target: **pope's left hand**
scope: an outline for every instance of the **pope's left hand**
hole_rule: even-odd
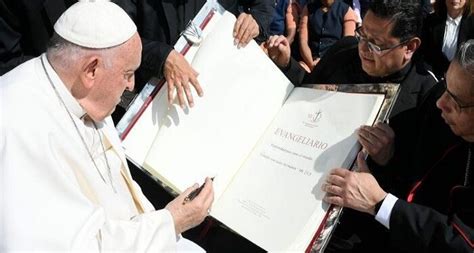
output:
[[[243,47],[244,47],[253,39],[259,35],[259,26],[255,19],[249,14],[245,13],[241,13],[238,18],[234,26],[233,34],[234,38],[234,43],[238,48]]]

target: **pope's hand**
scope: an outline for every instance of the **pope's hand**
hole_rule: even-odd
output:
[[[321,189],[327,193],[324,199],[326,202],[340,206],[346,207],[374,215],[375,211],[375,205],[385,197],[387,193],[381,188],[371,173],[365,172],[354,172],[341,168],[332,169]],[[357,159],[358,167],[363,171],[368,171],[367,165],[365,161],[363,152],[360,152]]]
[[[358,133],[358,137],[359,141],[363,147],[368,153],[371,157],[373,161],[380,165],[386,165],[390,160],[393,156],[394,152],[394,143],[395,133],[389,125],[380,122],[373,126],[363,126],[359,128]]]
[[[198,195],[191,201],[185,202],[185,199],[191,192],[199,187],[197,184],[189,188],[168,204],[166,208],[171,214],[173,218],[175,226],[176,234],[179,234],[200,224],[204,220],[207,215],[214,198],[213,186],[211,178],[206,178],[204,187]]]
[[[245,13],[241,13],[237,19],[236,23],[235,23],[233,32],[234,40],[234,44],[236,44],[240,49],[240,47],[244,47],[253,39],[259,35],[259,26],[255,20],[252,16],[252,15]]]
[[[194,105],[193,97],[191,92],[190,85],[192,85],[197,92],[199,96],[203,96],[203,92],[197,78],[198,74],[191,66],[181,54],[174,50],[172,50],[168,56],[165,62],[164,67],[164,76],[166,80],[168,87],[168,100],[169,104],[172,104],[174,97],[175,89],[177,94],[179,103],[183,110],[186,105],[186,99],[190,107],[193,107]]]
[[[264,48],[267,52],[269,57],[274,61],[276,65],[280,67],[285,67],[289,65],[291,52],[290,45],[286,37],[282,35],[275,35],[273,36],[272,36],[265,42],[263,46]]]

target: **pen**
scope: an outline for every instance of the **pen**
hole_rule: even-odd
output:
[[[205,185],[205,183],[198,188],[194,190],[188,195],[187,195],[183,201],[183,205],[186,204],[186,203],[191,201],[201,192]],[[214,177],[212,177],[211,180],[212,182],[214,179]]]

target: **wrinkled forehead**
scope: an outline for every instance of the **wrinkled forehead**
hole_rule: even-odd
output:
[[[130,69],[135,69],[139,66],[141,61],[142,45],[141,40],[138,34],[139,33],[135,33],[130,40],[128,40],[124,45],[123,44],[121,49],[122,55],[121,59],[125,61],[125,65]]]

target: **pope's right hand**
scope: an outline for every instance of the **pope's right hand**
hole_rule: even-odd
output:
[[[290,62],[291,52],[290,45],[286,37],[282,35],[272,35],[264,44],[264,49],[268,52],[268,56],[274,61],[277,66],[282,67],[287,67]]]
[[[172,216],[174,221],[176,234],[179,234],[200,224],[205,218],[208,214],[212,203],[214,199],[213,184],[211,178],[206,178],[204,187],[201,191],[193,200],[189,201],[185,201],[185,199],[191,192],[200,186],[196,184],[189,188],[181,194],[168,204],[165,208],[170,212]]]
[[[174,50],[172,50],[166,59],[163,72],[165,78],[168,86],[168,100],[169,104],[172,104],[174,97],[175,89],[177,94],[179,103],[183,110],[186,105],[186,99],[189,106],[192,107],[194,106],[194,102],[190,86],[192,85],[197,92],[200,97],[204,94],[197,78],[198,74],[181,54]]]

